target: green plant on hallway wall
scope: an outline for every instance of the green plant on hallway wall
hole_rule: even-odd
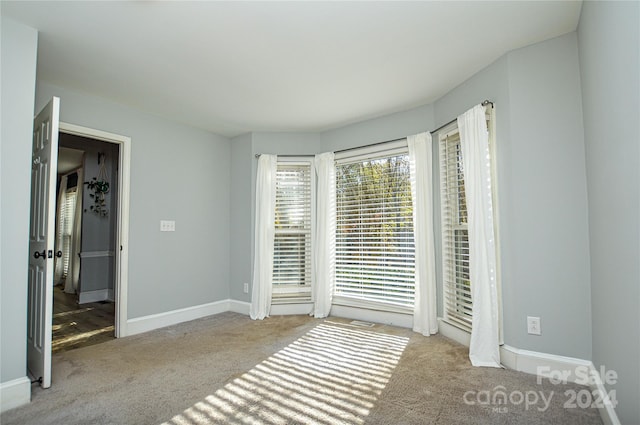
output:
[[[98,156],[99,171],[97,177],[93,177],[90,181],[84,183],[90,192],[89,196],[93,201],[93,205],[90,206],[90,210],[101,217],[108,217],[108,210],[106,204],[106,199],[105,195],[109,192],[110,188],[109,178],[106,167],[106,154],[99,151]]]
[[[89,196],[93,199],[93,205],[90,205],[90,210],[99,216],[104,217],[108,217],[108,210],[106,207],[106,202],[105,195],[109,192],[110,188],[109,182],[104,180],[100,180],[99,181],[97,177],[93,177],[91,181],[84,182],[90,192]]]

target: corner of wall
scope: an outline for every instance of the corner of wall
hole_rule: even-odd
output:
[[[640,368],[638,362],[640,354],[640,268],[638,264],[640,227],[638,222],[640,199],[640,162],[638,114],[640,106],[640,34],[640,2],[618,2],[588,1],[583,3],[577,34],[582,95],[582,104],[588,197],[591,292],[592,359],[595,364],[617,372],[618,380],[607,386],[609,390],[615,390],[619,404],[616,410],[623,423],[640,423]]]
[[[30,381],[24,376],[26,371],[27,295],[27,271],[26,260],[28,252],[29,210],[31,144],[32,134],[38,34],[36,30],[2,16],[0,28],[1,50],[1,127],[0,181],[4,182],[0,195],[0,202],[3,206],[0,222],[0,228],[2,233],[0,249],[3,253],[0,257],[0,290],[2,294],[0,298],[0,390],[3,410],[30,401]]]
[[[251,282],[251,258],[250,254],[252,250],[251,221],[252,201],[252,181],[254,157],[252,143],[253,133],[248,133],[231,139],[231,167],[230,220],[231,224],[230,251],[229,295],[230,299],[246,300],[250,295],[243,293],[243,284]]]

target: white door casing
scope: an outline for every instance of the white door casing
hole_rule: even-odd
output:
[[[58,133],[60,100],[55,96],[34,119],[31,182],[31,196],[29,248],[28,298],[27,351],[27,368],[33,379],[40,380],[41,387],[48,388],[51,384],[51,352],[54,266],[56,183],[58,147]]]
[[[120,338],[128,335],[127,324],[128,266],[129,205],[130,193],[130,171],[131,141],[130,137],[107,132],[64,122],[59,122],[59,131],[66,134],[118,144],[119,145],[118,184],[116,252],[115,289],[116,309],[115,322],[115,337]]]

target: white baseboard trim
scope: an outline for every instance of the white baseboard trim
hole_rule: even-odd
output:
[[[113,298],[113,290],[105,289],[89,291],[80,292],[79,294],[78,303],[81,304],[96,302],[108,300]]]
[[[589,386],[592,393],[601,394],[600,400],[601,404],[598,408],[601,418],[605,425],[621,425],[611,401],[606,397],[609,393],[603,383],[600,373],[591,361],[575,358],[518,349],[504,344],[500,350],[502,364],[511,369],[547,378],[561,382],[569,382]],[[594,401],[599,398],[594,396]]]
[[[396,326],[407,328],[413,328],[413,316],[410,314],[387,312],[375,310],[338,305],[333,304],[331,308],[329,316],[334,316],[358,320],[376,323],[386,324]]]
[[[248,316],[250,312],[250,303],[231,299],[229,301],[229,311],[234,312]]]
[[[577,383],[581,383],[582,373],[587,373],[591,362],[586,360],[520,349],[505,344],[500,347],[501,363],[505,366],[511,369],[527,373],[550,378],[558,377],[562,373],[563,378],[568,382]]]
[[[197,319],[211,315],[232,311],[230,307],[231,300],[228,299],[209,303],[146,316],[127,320],[127,336],[137,334],[180,323]]]
[[[114,255],[114,251],[83,251],[85,252],[80,252],[79,255],[82,258],[94,258],[109,257],[113,257]]]
[[[30,403],[31,399],[31,382],[26,376],[6,382],[0,383],[0,412],[4,412],[11,409]]]
[[[570,382],[589,386],[592,392],[597,390],[602,395],[603,405],[598,407],[600,415],[605,425],[621,425],[617,415],[611,403],[606,397],[608,393],[603,383],[599,372],[591,361],[575,358],[519,349],[505,344],[500,347],[500,356],[502,365],[509,369],[565,382]],[[470,345],[470,334],[438,318],[439,333],[467,347]]]
[[[603,395],[604,406],[599,407],[599,412],[604,425],[621,425],[614,408],[607,396],[609,393],[604,385],[602,378],[599,372],[595,367],[593,363],[590,362],[590,369],[592,376],[596,377],[596,382],[591,385],[592,391],[597,389],[598,393]]]

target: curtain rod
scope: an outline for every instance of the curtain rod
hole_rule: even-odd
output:
[[[278,157],[313,157],[316,155],[310,154],[277,154]],[[259,158],[262,154],[255,154],[255,158]]]
[[[444,124],[429,133],[433,134],[448,126],[453,123],[457,121],[457,118],[455,118],[450,121]],[[488,106],[490,105],[492,109],[494,107],[494,103],[490,100],[486,100],[481,103],[482,106]]]
[[[334,153],[341,153],[359,149],[366,148],[393,142],[400,141],[407,138],[399,138],[397,139],[391,140],[373,143],[356,147],[339,150],[334,151]],[[286,154],[282,155],[278,154],[277,157],[298,157],[315,156],[313,155],[300,155]],[[259,158],[261,154],[255,154],[255,158]]]
[[[381,142],[379,142],[366,145],[350,148],[335,151],[334,153],[342,153],[357,149],[366,148],[388,143],[399,141],[407,138],[405,137]],[[456,118],[442,125],[436,129],[430,132],[432,134],[437,132],[443,128],[455,122],[458,119]],[[277,156],[284,157],[301,157],[314,156],[312,155],[301,155],[286,154]],[[494,107],[494,102],[489,100],[485,100],[480,104],[483,106],[489,106]],[[255,154],[255,158],[259,158],[261,154]]]
[[[333,153],[342,153],[354,150],[371,147],[388,143],[399,141],[406,139],[405,137],[401,138],[386,141],[378,142],[361,146],[339,150],[337,150]]]

